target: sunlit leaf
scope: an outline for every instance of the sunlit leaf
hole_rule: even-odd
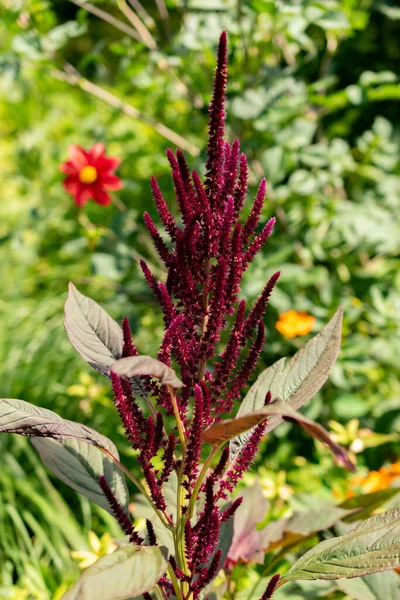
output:
[[[347,516],[343,518],[343,521],[350,523],[354,521],[365,519],[370,516],[372,512],[396,496],[400,492],[400,488],[388,488],[383,490],[379,490],[375,492],[367,494],[362,494],[348,499],[339,505],[341,506],[339,507],[350,510],[359,509],[354,512],[352,512]]]
[[[127,545],[122,546],[112,553],[102,557],[93,565],[84,571],[74,586],[63,596],[63,600],[115,600],[138,596],[152,589],[165,572],[167,567],[167,561],[162,548]]]
[[[370,518],[362,522],[349,532],[341,536],[324,541],[310,550],[297,561],[283,577],[282,582],[304,579],[327,579],[352,578],[387,570],[394,569],[400,565],[400,509],[394,509]]]

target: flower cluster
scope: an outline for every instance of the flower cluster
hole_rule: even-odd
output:
[[[173,525],[173,516],[168,510],[163,488],[173,469],[177,470],[179,482],[183,495],[177,510],[183,524],[182,543],[170,560],[177,580],[184,583],[189,594],[196,599],[222,566],[218,544],[221,525],[232,516],[240,504],[240,499],[222,509],[219,500],[227,497],[252,462],[265,429],[265,424],[257,425],[239,456],[232,462],[228,449],[224,449],[212,471],[201,471],[201,433],[208,426],[233,409],[256,364],[264,344],[263,316],[270,296],[279,276],[279,271],[273,275],[252,307],[248,308],[244,300],[239,301],[239,285],[244,273],[273,231],[274,217],[259,229],[266,192],[266,180],[262,180],[247,218],[242,220],[242,210],[248,190],[248,165],[236,139],[231,145],[224,138],[225,102],[227,78],[227,39],[224,31],[220,38],[212,101],[210,105],[209,133],[204,180],[195,170],[191,173],[182,152],[166,150],[182,222],[173,217],[155,178],[151,180],[152,193],[159,216],[169,240],[159,231],[148,212],[144,216],[144,222],[167,272],[166,283],[157,281],[146,262],[140,262],[143,274],[163,313],[165,332],[157,358],[166,365],[178,365],[184,386],[177,395],[171,387],[154,383],[153,379],[141,377],[139,393],[146,398],[155,398],[156,402],[148,416],[141,409],[129,382],[112,373],[112,382],[116,405],[132,447],[137,451],[151,501],[167,526]],[[116,504],[104,481],[100,481],[103,491],[125,531],[135,543],[142,543]],[[124,319],[124,357],[139,354],[132,341],[128,322]],[[163,428],[163,412],[176,418],[177,430],[168,436]],[[200,494],[204,494],[204,502],[197,519],[193,517],[193,507]],[[168,597],[172,592],[169,579],[164,578],[159,584]],[[154,468],[152,458],[161,453],[163,457],[163,467]],[[157,544],[156,534],[148,524],[148,542]],[[222,336],[228,337],[223,352],[218,351]],[[264,596],[269,599],[275,585],[274,581]],[[266,404],[272,399],[267,395]]]

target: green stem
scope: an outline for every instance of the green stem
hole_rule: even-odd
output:
[[[158,600],[164,600],[164,598],[161,590],[157,584],[154,588],[155,595],[157,599]]]
[[[174,391],[172,387],[168,385],[167,387],[169,391],[173,408],[174,414],[177,424],[178,433],[182,449],[182,453],[184,454],[186,449],[186,440],[180,415]]]
[[[182,509],[185,501],[185,490],[182,484],[182,472],[183,468],[177,473],[178,478],[177,491],[177,507],[176,526],[174,530],[174,543],[178,565],[182,572],[187,575],[191,575],[188,567],[184,541],[184,522]],[[187,582],[182,582],[182,594],[184,595],[188,593],[189,589]]]
[[[193,517],[196,500],[201,486],[209,468],[214,458],[221,449],[225,442],[221,442],[218,446],[215,446],[210,454],[206,460],[200,473],[194,488],[192,494],[189,504],[186,520],[188,520]]]
[[[172,584],[174,588],[175,594],[177,598],[177,600],[183,600],[183,596],[180,587],[179,582],[172,567],[170,563],[168,563],[167,571],[171,580]]]

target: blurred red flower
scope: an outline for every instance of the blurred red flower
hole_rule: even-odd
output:
[[[101,205],[106,205],[110,203],[111,199],[107,192],[120,189],[122,186],[121,178],[114,174],[115,169],[120,165],[120,158],[113,158],[105,156],[105,146],[101,143],[97,143],[89,150],[85,150],[81,147],[77,145],[71,145],[68,150],[69,160],[61,164],[59,168],[66,176],[63,184],[66,191],[73,195],[76,206],[83,206],[91,197],[97,203]]]

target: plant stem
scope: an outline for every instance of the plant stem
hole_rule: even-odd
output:
[[[182,448],[182,452],[184,455],[186,448],[186,440],[180,415],[175,394],[173,388],[168,385],[167,387],[170,395],[173,408],[174,414],[177,424],[178,433],[180,441]]]
[[[166,595],[164,591],[160,586],[156,585],[154,588],[155,595],[157,599],[158,600],[166,600]]]
[[[174,588],[175,594],[177,598],[177,600],[183,600],[183,596],[176,576],[171,564],[169,562],[168,565],[167,570],[172,583]]]
[[[209,468],[214,458],[217,454],[222,448],[225,442],[221,442],[218,446],[215,446],[205,462],[194,487],[190,501],[186,517],[186,521],[193,517],[196,500],[201,486]]]

